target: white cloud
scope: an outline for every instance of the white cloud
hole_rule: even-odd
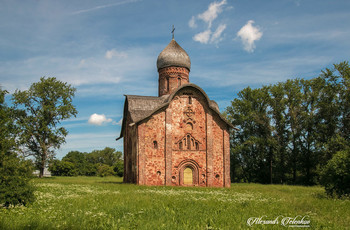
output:
[[[105,58],[108,59],[112,59],[113,57],[122,58],[126,58],[127,56],[128,55],[124,52],[118,52],[117,50],[113,49],[111,50],[107,50],[105,54]]]
[[[198,15],[198,18],[208,23],[208,28],[211,28],[212,23],[218,16],[218,14],[222,12],[222,6],[226,4],[228,2],[225,0],[220,1],[222,2],[215,2],[211,3],[206,11],[201,14]]]
[[[259,41],[263,34],[258,27],[254,27],[252,24],[255,22],[253,20],[249,20],[238,32],[237,35],[241,40],[243,44],[245,50],[249,52],[253,52],[255,48],[255,41]]]
[[[197,41],[203,44],[207,44],[209,41],[211,34],[212,33],[210,29],[207,30],[202,32],[195,35],[193,38],[194,41]]]
[[[107,117],[103,114],[100,115],[95,113],[91,115],[88,121],[89,125],[90,124],[101,126],[104,123],[109,123],[113,121],[111,118],[105,118]]]
[[[114,122],[113,124],[121,126],[123,121],[123,118],[121,118],[118,122]]]
[[[192,28],[196,28],[197,27],[195,19],[195,16],[192,16],[192,17],[188,23],[189,27]]]
[[[207,28],[205,31],[198,33],[194,36],[193,35],[193,40],[199,42],[203,44],[214,43],[218,44],[217,43],[221,41],[221,36],[223,32],[226,28],[226,24],[220,24],[213,34],[211,30],[212,24],[212,23],[218,16],[223,10],[223,6],[228,3],[227,2],[226,0],[222,0],[221,2],[213,2],[209,5],[207,10],[202,13],[192,17],[188,23],[189,27],[193,28],[197,28],[196,22],[196,18],[201,20],[207,23]]]
[[[221,41],[222,40],[221,36],[223,32],[226,28],[226,24],[220,24],[216,30],[213,34],[210,41],[212,43],[217,43]]]

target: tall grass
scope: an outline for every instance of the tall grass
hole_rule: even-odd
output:
[[[276,185],[242,184],[232,184],[231,189],[219,188],[175,187],[157,187],[139,186],[121,183],[121,178],[111,177],[107,178],[89,177],[52,177],[54,178],[35,179],[34,183],[37,189],[36,194],[36,202],[27,207],[18,207],[0,210],[0,229],[245,229],[249,228],[260,229],[280,229],[282,224],[270,225],[257,224],[250,227],[246,223],[250,217],[264,217],[264,219],[274,219],[280,217],[308,216],[311,228],[350,229],[350,200],[339,200],[326,198],[322,187],[311,187]]]

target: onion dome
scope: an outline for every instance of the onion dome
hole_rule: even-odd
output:
[[[184,67],[188,69],[190,72],[191,63],[190,59],[188,55],[184,49],[173,39],[172,39],[170,43],[168,45],[159,55],[157,61],[157,68],[158,70],[165,67],[171,67],[169,66],[176,67]]]

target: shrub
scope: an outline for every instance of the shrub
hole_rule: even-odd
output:
[[[34,187],[30,184],[30,180],[32,176],[33,170],[32,165],[29,161],[25,161],[19,158],[13,153],[8,153],[0,152],[0,205],[6,207],[18,205],[26,205],[30,202],[34,201]]]
[[[321,176],[320,181],[323,186],[325,186],[326,193],[330,196],[336,196],[339,198],[343,196],[350,196],[350,150],[338,151],[327,164],[321,172]]]
[[[53,176],[75,176],[77,175],[77,171],[74,164],[70,162],[65,161],[61,161],[56,159],[51,162],[49,166],[49,169]]]
[[[124,169],[124,162],[120,160],[121,161],[119,161],[115,164],[114,165],[114,172],[115,172],[117,176],[122,177],[123,177]]]
[[[113,169],[114,168],[110,166],[105,164],[100,164],[98,167],[97,171],[97,175],[101,177],[110,176],[116,175],[115,174],[115,173]]]
[[[17,146],[15,139],[18,130],[14,122],[14,117],[18,115],[18,111],[8,107],[5,102],[5,94],[8,92],[0,89],[0,206],[8,207],[11,205],[25,205],[34,200],[34,189],[30,184],[30,177],[31,179],[33,169],[30,162],[18,158],[15,152]]]

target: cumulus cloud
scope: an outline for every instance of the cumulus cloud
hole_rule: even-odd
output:
[[[105,56],[106,59],[112,59],[113,57],[122,58],[124,57],[125,59],[127,56],[128,55],[124,52],[118,52],[117,50],[113,49],[111,50],[107,50]]]
[[[207,30],[202,32],[195,35],[193,38],[194,41],[197,41],[203,44],[207,44],[209,41],[211,34],[212,33],[210,29]]]
[[[212,23],[218,16],[223,10],[223,5],[227,4],[227,0],[223,0],[220,2],[214,2],[209,5],[207,10],[202,13],[192,17],[188,23],[189,27],[193,28],[197,28],[196,19],[203,20],[206,24],[207,22],[207,28],[205,31],[198,33],[194,36],[193,35],[193,40],[199,42],[203,44],[213,43],[217,43],[216,44],[222,40],[221,36],[223,32],[226,28],[226,24],[220,24],[213,34],[211,29],[212,27]]]
[[[222,12],[222,7],[228,2],[225,0],[220,1],[222,2],[215,2],[211,3],[206,11],[201,14],[198,15],[198,18],[202,20],[207,23],[208,23],[208,28],[211,28],[212,23],[218,16],[218,14]]]
[[[245,50],[249,52],[253,52],[255,48],[255,41],[259,41],[263,34],[258,27],[254,27],[252,24],[255,22],[253,20],[249,20],[238,32],[237,35],[241,40],[243,44]]]
[[[226,24],[220,24],[216,30],[213,34],[210,41],[212,43],[217,43],[221,41],[222,40],[221,35],[226,28]]]
[[[109,123],[113,121],[111,118],[105,118],[107,117],[103,114],[97,114],[95,113],[91,115],[88,121],[89,124],[97,125],[100,126],[105,123]]]

